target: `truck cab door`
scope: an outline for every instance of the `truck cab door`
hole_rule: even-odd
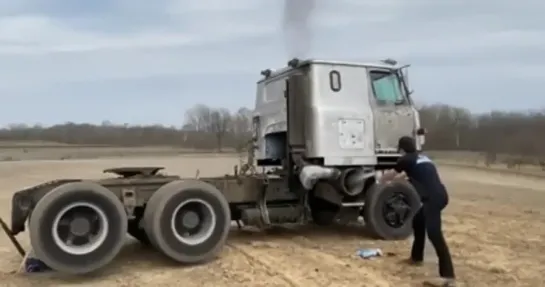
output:
[[[368,73],[369,77],[370,102],[373,107],[373,112],[375,127],[375,134],[376,144],[375,148],[377,153],[397,153],[397,143],[399,138],[403,136],[413,136],[417,128],[415,119],[418,115],[400,80],[400,76],[395,71],[384,69],[374,69],[370,68]]]

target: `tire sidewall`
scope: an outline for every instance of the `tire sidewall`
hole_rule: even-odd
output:
[[[89,185],[83,188],[77,188],[73,185],[65,185],[53,190],[38,202],[29,223],[31,244],[38,258],[51,268],[55,270],[71,273],[87,273],[95,270],[110,262],[117,254],[120,250],[123,244],[127,227],[126,213],[120,213],[119,206],[110,196],[106,196],[102,190]],[[55,242],[53,235],[53,228],[54,220],[61,210],[67,206],[77,202],[87,203],[94,205],[103,211],[108,221],[108,228],[105,240],[99,247],[87,254],[81,255],[73,255],[62,250]]]

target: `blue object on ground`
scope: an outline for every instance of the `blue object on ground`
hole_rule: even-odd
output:
[[[51,270],[47,265],[40,260],[35,258],[30,258],[30,257],[25,260],[24,266],[25,264],[25,271],[28,273],[35,273],[47,271]]]
[[[366,259],[370,259],[375,257],[379,257],[383,255],[382,251],[380,249],[376,248],[369,248],[367,249],[361,249],[357,251],[357,255],[362,258]]]

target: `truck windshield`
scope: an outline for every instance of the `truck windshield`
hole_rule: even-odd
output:
[[[406,99],[404,95],[402,87],[398,76],[396,72],[390,71],[371,71],[370,76],[372,83],[372,87],[375,97],[380,104],[395,104],[397,105],[406,103]]]

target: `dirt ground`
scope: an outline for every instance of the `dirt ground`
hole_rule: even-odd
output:
[[[411,241],[390,242],[370,240],[363,227],[319,229],[315,227],[290,227],[267,234],[250,230],[233,230],[226,247],[218,260],[206,265],[189,267],[176,266],[152,250],[146,249],[128,237],[126,247],[111,266],[99,274],[82,278],[64,277],[55,273],[32,274],[17,274],[20,258],[5,236],[0,235],[0,286],[127,286],[271,286],[421,286],[422,281],[438,274],[433,260],[422,267],[409,267],[398,262],[408,256]],[[439,168],[451,194],[451,202],[444,215],[444,227],[462,286],[545,286],[543,274],[545,270],[545,180],[458,167],[443,165]],[[0,163],[0,181],[4,190],[0,195],[0,216],[9,220],[11,194],[16,190],[51,179],[59,178],[98,177],[105,167],[132,165],[164,165],[169,173],[193,176],[198,168],[202,176],[228,173],[239,160],[234,156],[191,156],[51,161],[17,161]],[[371,260],[364,260],[354,255],[358,248],[379,247],[389,255]],[[18,238],[28,247],[28,234],[21,234]]]

